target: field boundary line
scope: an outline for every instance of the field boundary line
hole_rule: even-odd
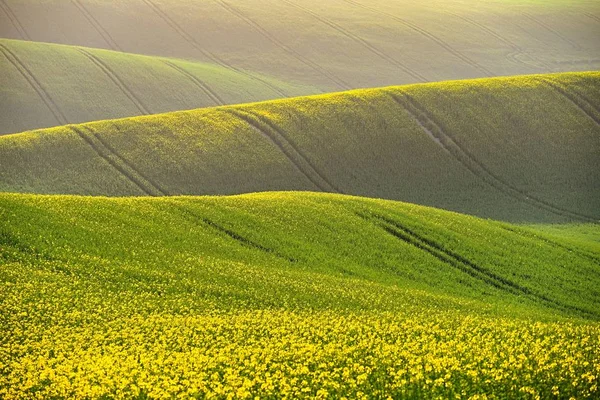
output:
[[[420,82],[428,82],[429,80],[419,73],[415,71],[381,51],[366,40],[359,36],[347,30],[338,24],[305,7],[299,5],[288,0],[280,0],[291,6],[299,9],[312,16],[319,21],[328,26],[352,40],[360,44],[376,55],[398,68],[408,75]]]
[[[361,3],[353,0],[341,0],[343,1],[361,8],[366,9],[379,14],[384,15],[400,23],[427,38],[433,41],[450,53],[464,62],[488,76],[492,76],[496,75],[489,70],[452,47],[452,46],[442,39],[417,25],[395,15]]]
[[[273,124],[255,113],[244,110],[230,109],[225,110],[226,111],[250,125],[251,128],[259,133],[277,147],[298,170],[303,175],[316,187],[323,192],[340,192],[331,183],[318,172],[312,164],[282,133],[282,130],[278,128]]]
[[[68,119],[66,117],[49,94],[43,87],[32,72],[27,67],[8,47],[1,43],[0,44],[0,50],[8,60],[26,80],[42,100],[54,116],[59,124],[64,125],[68,123]]]
[[[122,51],[120,47],[109,33],[83,4],[78,0],[72,0],[72,2],[79,10],[82,14],[94,28],[97,32],[104,40],[113,50]]]
[[[19,33],[21,37],[25,40],[31,40],[29,35],[22,25],[14,12],[6,2],[5,0],[0,0],[0,6],[11,22],[11,23]]]
[[[283,43],[259,24],[236,8],[222,0],[213,0],[216,2],[229,12],[241,19],[281,49],[302,63],[311,68],[330,80],[343,89],[350,90],[351,86],[328,71],[322,66],[302,55],[292,48]]]
[[[568,210],[554,205],[513,186],[492,172],[465,149],[461,146],[444,130],[439,122],[428,112],[421,106],[417,102],[412,96],[405,92],[398,90],[400,94],[387,90],[385,92],[401,107],[418,120],[424,119],[425,122],[421,121],[421,125],[432,126],[429,130],[458,162],[468,169],[472,173],[477,177],[492,187],[518,200],[523,201],[546,211],[565,217],[573,219],[578,219],[596,223],[598,221],[592,217]]]
[[[578,93],[574,91],[570,91],[559,84],[553,81],[548,78],[539,78],[539,80],[552,89],[561,95],[568,100],[579,109],[588,117],[592,120],[600,127],[600,118],[595,115],[587,109],[591,109],[597,112],[598,111],[595,106],[584,97]]]
[[[284,97],[288,97],[288,95],[279,88],[266,80],[249,72],[231,65],[211,52],[205,49],[184,29],[165,12],[153,2],[150,0],[142,0],[146,5],[187,42],[204,56],[204,57],[221,66],[245,76],[253,80],[261,83],[278,94]]]
[[[544,295],[537,293],[531,289],[521,285],[493,272],[446,248],[437,242],[419,234],[405,226],[390,218],[379,214],[370,213],[372,215],[358,213],[358,216],[368,221],[374,219],[378,221],[377,225],[393,236],[417,248],[430,254],[439,260],[466,273],[474,278],[489,284],[501,290],[509,292],[516,295],[523,295],[527,297],[542,301],[555,308],[574,311],[588,315],[597,316],[596,313],[552,299]]]
[[[138,109],[141,113],[146,115],[151,114],[150,112],[140,99],[134,94],[111,68],[98,57],[94,55],[90,52],[82,48],[76,49],[85,56],[91,61],[100,69],[104,72],[107,77],[121,90]]]
[[[209,87],[209,86],[194,75],[190,73],[190,72],[168,60],[163,59],[162,62],[171,68],[177,71],[181,74],[185,76],[190,80],[214,102],[218,106],[226,104],[219,95]]]
[[[270,248],[264,246],[239,234],[236,232],[223,226],[208,218],[200,215],[194,212],[184,205],[180,201],[175,199],[171,204],[188,216],[193,218],[195,222],[200,221],[209,227],[241,244],[242,246],[256,249],[293,263],[298,261],[294,258],[285,256]]]

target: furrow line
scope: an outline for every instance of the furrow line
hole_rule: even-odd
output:
[[[0,43],[0,50],[11,64],[14,66],[36,92],[54,116],[57,121],[60,125],[64,125],[68,123],[68,121],[66,117],[48,93],[34,75],[18,57],[7,47],[3,44]]]
[[[535,23],[554,35],[559,38],[566,43],[570,44],[574,49],[579,50],[581,49],[581,46],[566,37],[561,33],[547,24],[535,17],[530,14],[526,13],[521,13],[524,17]]]
[[[138,179],[112,158],[108,152],[101,149],[101,147],[96,143],[94,141],[91,136],[87,134],[79,127],[73,125],[71,128],[74,132],[78,134],[80,138],[92,148],[96,153],[116,170],[124,177],[149,196],[153,196],[153,193]]]
[[[72,0],[72,2],[78,9],[81,13],[88,21],[94,28],[103,39],[113,50],[122,51],[120,47],[113,38],[108,32],[100,23],[79,0]]]
[[[343,89],[351,89],[351,86],[345,82],[329,72],[324,68],[318,64],[303,56],[292,48],[286,45],[271,34],[259,24],[231,5],[222,0],[213,0],[216,2],[229,12],[241,19],[281,49],[302,63],[316,71],[323,76],[327,78]]]
[[[297,262],[295,258],[288,257],[277,252],[270,248],[266,247],[243,236],[223,226],[208,218],[191,211],[188,207],[183,206],[176,201],[173,204],[186,215],[192,218],[194,222],[199,221],[218,232],[241,244],[242,246],[252,248],[264,252],[293,263]]]
[[[143,182],[145,187],[150,188],[154,192],[161,196],[167,196],[170,194],[165,190],[157,183],[152,179],[140,171],[134,164],[130,162],[121,155],[109,142],[105,140],[96,132],[92,128],[87,127],[88,130],[100,144],[101,144],[109,151],[123,164],[128,168],[135,174],[140,177]]]
[[[584,15],[600,23],[600,17],[590,13],[584,13]]]
[[[88,51],[78,47],[78,51],[88,58],[91,61],[100,69],[104,72],[107,77],[121,90],[138,109],[140,113],[146,115],[151,114],[150,112],[140,99],[132,92],[118,76],[116,73],[109,68],[107,64],[103,62],[100,58],[94,55]]]
[[[494,188],[518,200],[526,202],[536,207],[567,218],[583,220],[596,223],[598,222],[595,218],[568,210],[554,205],[513,186],[489,170],[489,169],[455,141],[450,135],[446,133],[439,123],[426,111],[407,93],[403,93],[402,98],[395,93],[387,92],[401,107],[409,112],[417,119],[425,119],[424,126],[432,126],[429,130],[450,153],[459,162],[479,179]]]
[[[181,67],[167,60],[162,60],[163,63],[185,76],[189,79],[215,103],[215,105],[224,105],[225,103],[216,92],[213,91],[209,86],[192,74]]]
[[[288,95],[276,86],[264,79],[256,76],[242,69],[240,69],[226,62],[212,53],[205,49],[184,29],[164,11],[153,2],[150,0],[141,0],[152,10],[169,26],[176,32],[187,42],[200,52],[204,57],[209,59],[213,62],[223,67],[243,75],[253,80],[261,83],[275,92],[284,97],[288,97]]]
[[[546,78],[539,78],[539,80],[552,89],[557,92],[561,95],[568,100],[580,110],[588,117],[592,120],[600,127],[600,118],[588,110],[590,109],[598,111],[594,106],[584,98],[578,94],[574,92],[570,92],[558,84]]]
[[[431,40],[459,59],[488,76],[494,76],[494,74],[489,70],[455,49],[449,44],[442,39],[417,25],[395,15],[363,4],[352,0],[341,0],[364,9],[366,9],[379,14],[384,15],[398,22]]]
[[[400,69],[405,73],[420,82],[428,82],[428,79],[419,73],[415,71],[381,51],[364,39],[348,31],[336,23],[319,15],[311,10],[287,0],[281,0],[291,6],[299,9],[312,16],[323,24],[327,25],[338,32],[352,40],[362,45],[374,54]]]
[[[25,40],[31,40],[31,39],[27,32],[16,16],[16,15],[10,7],[5,0],[0,0],[0,6],[11,22],[12,24],[19,33],[21,37]]]
[[[298,159],[302,160],[301,156],[290,151],[282,142],[282,137],[280,140],[275,133],[270,131],[268,127],[259,122],[254,115],[240,110],[230,109],[223,110],[227,112],[249,124],[251,128],[266,138],[278,148],[297,169],[300,173],[306,177],[315,187],[324,192],[328,191],[324,184],[319,181],[319,176],[313,169],[312,172],[308,165],[304,165]]]
[[[584,309],[557,301],[514,282],[483,267],[452,251],[447,249],[442,245],[426,237],[421,235],[401,224],[391,219],[381,215],[373,214],[372,217],[382,222],[379,226],[392,235],[432,255],[442,261],[472,276],[501,290],[507,291],[517,295],[522,295],[543,302],[552,307],[565,311],[574,311],[589,315],[596,316],[596,314]],[[358,214],[364,219],[369,219],[369,217],[363,214]]]
[[[277,133],[298,155],[310,168],[320,179],[321,181],[325,182],[328,187],[329,185],[329,190],[338,193],[342,193],[340,189],[335,186],[324,174],[320,172],[316,165],[315,166],[296,144],[287,134],[284,130],[279,127],[267,118],[255,112],[251,111],[246,111],[246,113],[250,114],[257,120],[263,124],[267,126],[273,131]]]

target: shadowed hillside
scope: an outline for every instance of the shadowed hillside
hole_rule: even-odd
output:
[[[226,194],[278,190],[304,190],[334,192],[401,200],[499,219],[523,222],[597,221],[600,216],[600,171],[597,167],[600,156],[600,73],[568,73],[560,74],[450,82],[366,90],[92,123],[23,133],[0,138],[0,191],[102,195],[113,196],[138,195]]]
[[[87,48],[0,39],[0,135],[65,124],[149,114],[211,106],[263,100],[295,95],[314,94],[316,89],[284,82],[245,71],[233,71],[217,65],[155,57],[151,57]]]

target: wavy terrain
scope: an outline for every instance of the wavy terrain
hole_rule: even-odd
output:
[[[227,104],[233,104],[314,93],[319,92],[315,88],[289,83],[246,71],[233,71],[214,64],[195,62],[159,57],[153,57],[89,48],[12,40],[0,39],[0,135],[66,124],[175,111]]]
[[[270,193],[228,197],[110,198],[0,194],[0,320],[5,338],[0,345],[0,394],[6,397],[199,397],[233,391],[243,398],[252,395],[310,398],[328,395],[392,394],[396,397],[421,397],[432,393],[446,396],[459,386],[462,394],[492,393],[518,398],[524,387],[545,398],[556,392],[593,398],[596,379],[577,379],[592,374],[600,358],[597,345],[600,302],[599,254],[511,225],[403,203],[330,194],[302,193]]]
[[[434,2],[420,2],[409,0],[293,0],[248,0],[241,2],[229,0],[199,1],[151,0],[122,1],[98,0],[62,1],[4,0],[0,4],[0,37],[94,47],[126,52],[187,59],[214,64],[230,72],[253,71],[285,81],[302,83],[323,91],[481,77],[600,69],[600,46],[597,38],[600,33],[600,9],[595,1],[586,0],[518,1],[439,0]],[[63,25],[47,21],[69,21]]]
[[[364,90],[241,105],[66,126],[0,137],[0,190],[17,192],[102,195],[108,196],[230,194],[278,190],[302,190],[334,192],[407,201],[486,217],[517,222],[596,222],[600,217],[600,177],[597,163],[600,156],[600,73],[590,72],[459,81]]]

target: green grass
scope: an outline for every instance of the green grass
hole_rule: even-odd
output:
[[[0,39],[0,135],[65,124],[197,108],[225,104],[230,104],[278,98],[283,94],[291,96],[315,93],[319,91],[312,87],[279,81],[270,77],[233,71],[218,65],[157,57],[151,57],[104,50],[52,44]]]
[[[459,81],[364,90],[115,120],[28,132],[0,137],[0,191],[117,196],[227,194],[280,190],[303,190],[336,192],[406,201],[496,219],[525,223],[595,222],[600,216],[599,140],[600,73],[589,72]]]
[[[0,345],[0,393],[10,397],[150,397],[238,393],[239,397],[259,396],[324,397],[323,389],[332,396],[392,395],[402,397],[470,395],[492,393],[513,398],[556,393],[592,397],[596,393],[600,308],[599,252],[591,253],[575,244],[559,245],[520,227],[405,203],[319,193],[261,193],[229,197],[117,198],[0,194],[0,312],[4,339]]]

